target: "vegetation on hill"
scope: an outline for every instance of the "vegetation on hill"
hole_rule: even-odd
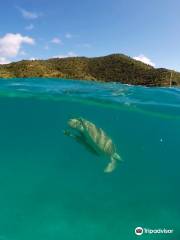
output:
[[[92,80],[110,82],[119,82],[129,84],[139,85],[154,86],[159,86],[180,85],[180,73],[163,68],[157,69],[151,66],[135,60],[125,55],[121,54],[114,54],[103,57],[90,58],[82,57],[57,58],[46,60],[25,60],[4,65],[0,65],[0,78],[17,78],[40,77],[47,77],[51,78],[53,77],[58,78],[77,79]]]

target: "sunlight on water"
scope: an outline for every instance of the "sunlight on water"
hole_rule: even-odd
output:
[[[166,235],[164,239],[180,239],[180,195],[179,188],[180,176],[179,172],[180,146],[179,138],[180,134],[180,93],[178,88],[148,88],[109,83],[108,84],[82,81],[47,79],[12,79],[10,80],[0,80],[0,108],[1,112],[0,125],[0,186],[1,190],[0,201],[0,239],[7,240],[35,239],[40,240],[52,239],[83,240],[115,240],[119,239],[130,240],[139,238],[134,234],[134,229],[139,226],[153,229],[162,228],[175,229],[173,234]],[[92,122],[98,127],[102,128],[112,139],[123,160],[113,172],[109,174],[104,173],[104,168],[108,162],[107,158],[96,155],[80,144],[63,134],[63,130],[67,128],[67,120],[76,117],[82,117]],[[140,239],[163,239],[163,235],[144,235]]]

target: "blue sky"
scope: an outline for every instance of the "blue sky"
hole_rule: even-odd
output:
[[[45,0],[7,0],[1,2],[0,27],[0,63],[4,63],[24,59],[44,59],[57,56],[61,57],[72,56],[101,56],[113,53],[123,53],[154,65],[157,67],[165,67],[180,70],[180,0],[153,0],[149,1],[141,0]]]

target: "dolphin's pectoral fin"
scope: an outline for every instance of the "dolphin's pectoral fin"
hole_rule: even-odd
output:
[[[79,142],[80,141],[80,137],[82,137],[73,133],[69,130],[68,131],[67,129],[63,131],[64,135],[66,135],[66,136],[74,138],[75,140]]]
[[[72,133],[70,130],[67,129],[63,131],[64,135],[74,138],[76,141],[81,143],[83,140],[81,139],[82,137],[81,133],[80,135]]]
[[[64,135],[75,138],[75,135],[70,132],[72,131],[70,131],[66,129],[67,130],[63,130]]]
[[[111,160],[105,169],[104,172],[109,173],[115,170],[117,166],[117,161],[122,161],[121,157],[116,153],[115,152],[111,158]]]
[[[63,130],[64,135],[68,136],[72,135],[71,134],[69,130]]]

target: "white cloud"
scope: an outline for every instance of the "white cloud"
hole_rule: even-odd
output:
[[[55,58],[63,58],[72,57],[76,57],[77,55],[77,54],[73,52],[69,52],[65,55],[59,55],[52,57]]]
[[[32,57],[28,60],[34,61],[37,60],[36,58]]]
[[[40,13],[32,12],[22,8],[18,7],[16,8],[21,12],[22,16],[26,19],[30,19],[33,20],[38,18],[43,15]]]
[[[26,30],[30,30],[34,29],[34,25],[32,24],[30,24],[25,27]]]
[[[4,57],[0,57],[0,64],[7,64],[11,62],[9,61],[5,58]]]
[[[10,57],[11,58],[16,57],[17,55],[22,53],[21,50],[22,43],[23,44],[27,44],[32,45],[36,42],[35,41],[34,39],[27,36],[23,36],[20,34],[19,33],[15,34],[11,33],[8,33],[2,37],[0,37],[0,52],[1,62],[8,62]]]
[[[72,34],[68,33],[66,33],[65,36],[67,39],[71,39],[73,37]]]
[[[54,37],[51,41],[52,43],[57,44],[62,44],[62,42],[60,38],[56,37]]]
[[[141,54],[138,56],[133,57],[133,59],[140,61],[144,63],[152,66],[155,67],[155,63],[152,62],[151,59],[150,59],[144,55],[142,54]]]

